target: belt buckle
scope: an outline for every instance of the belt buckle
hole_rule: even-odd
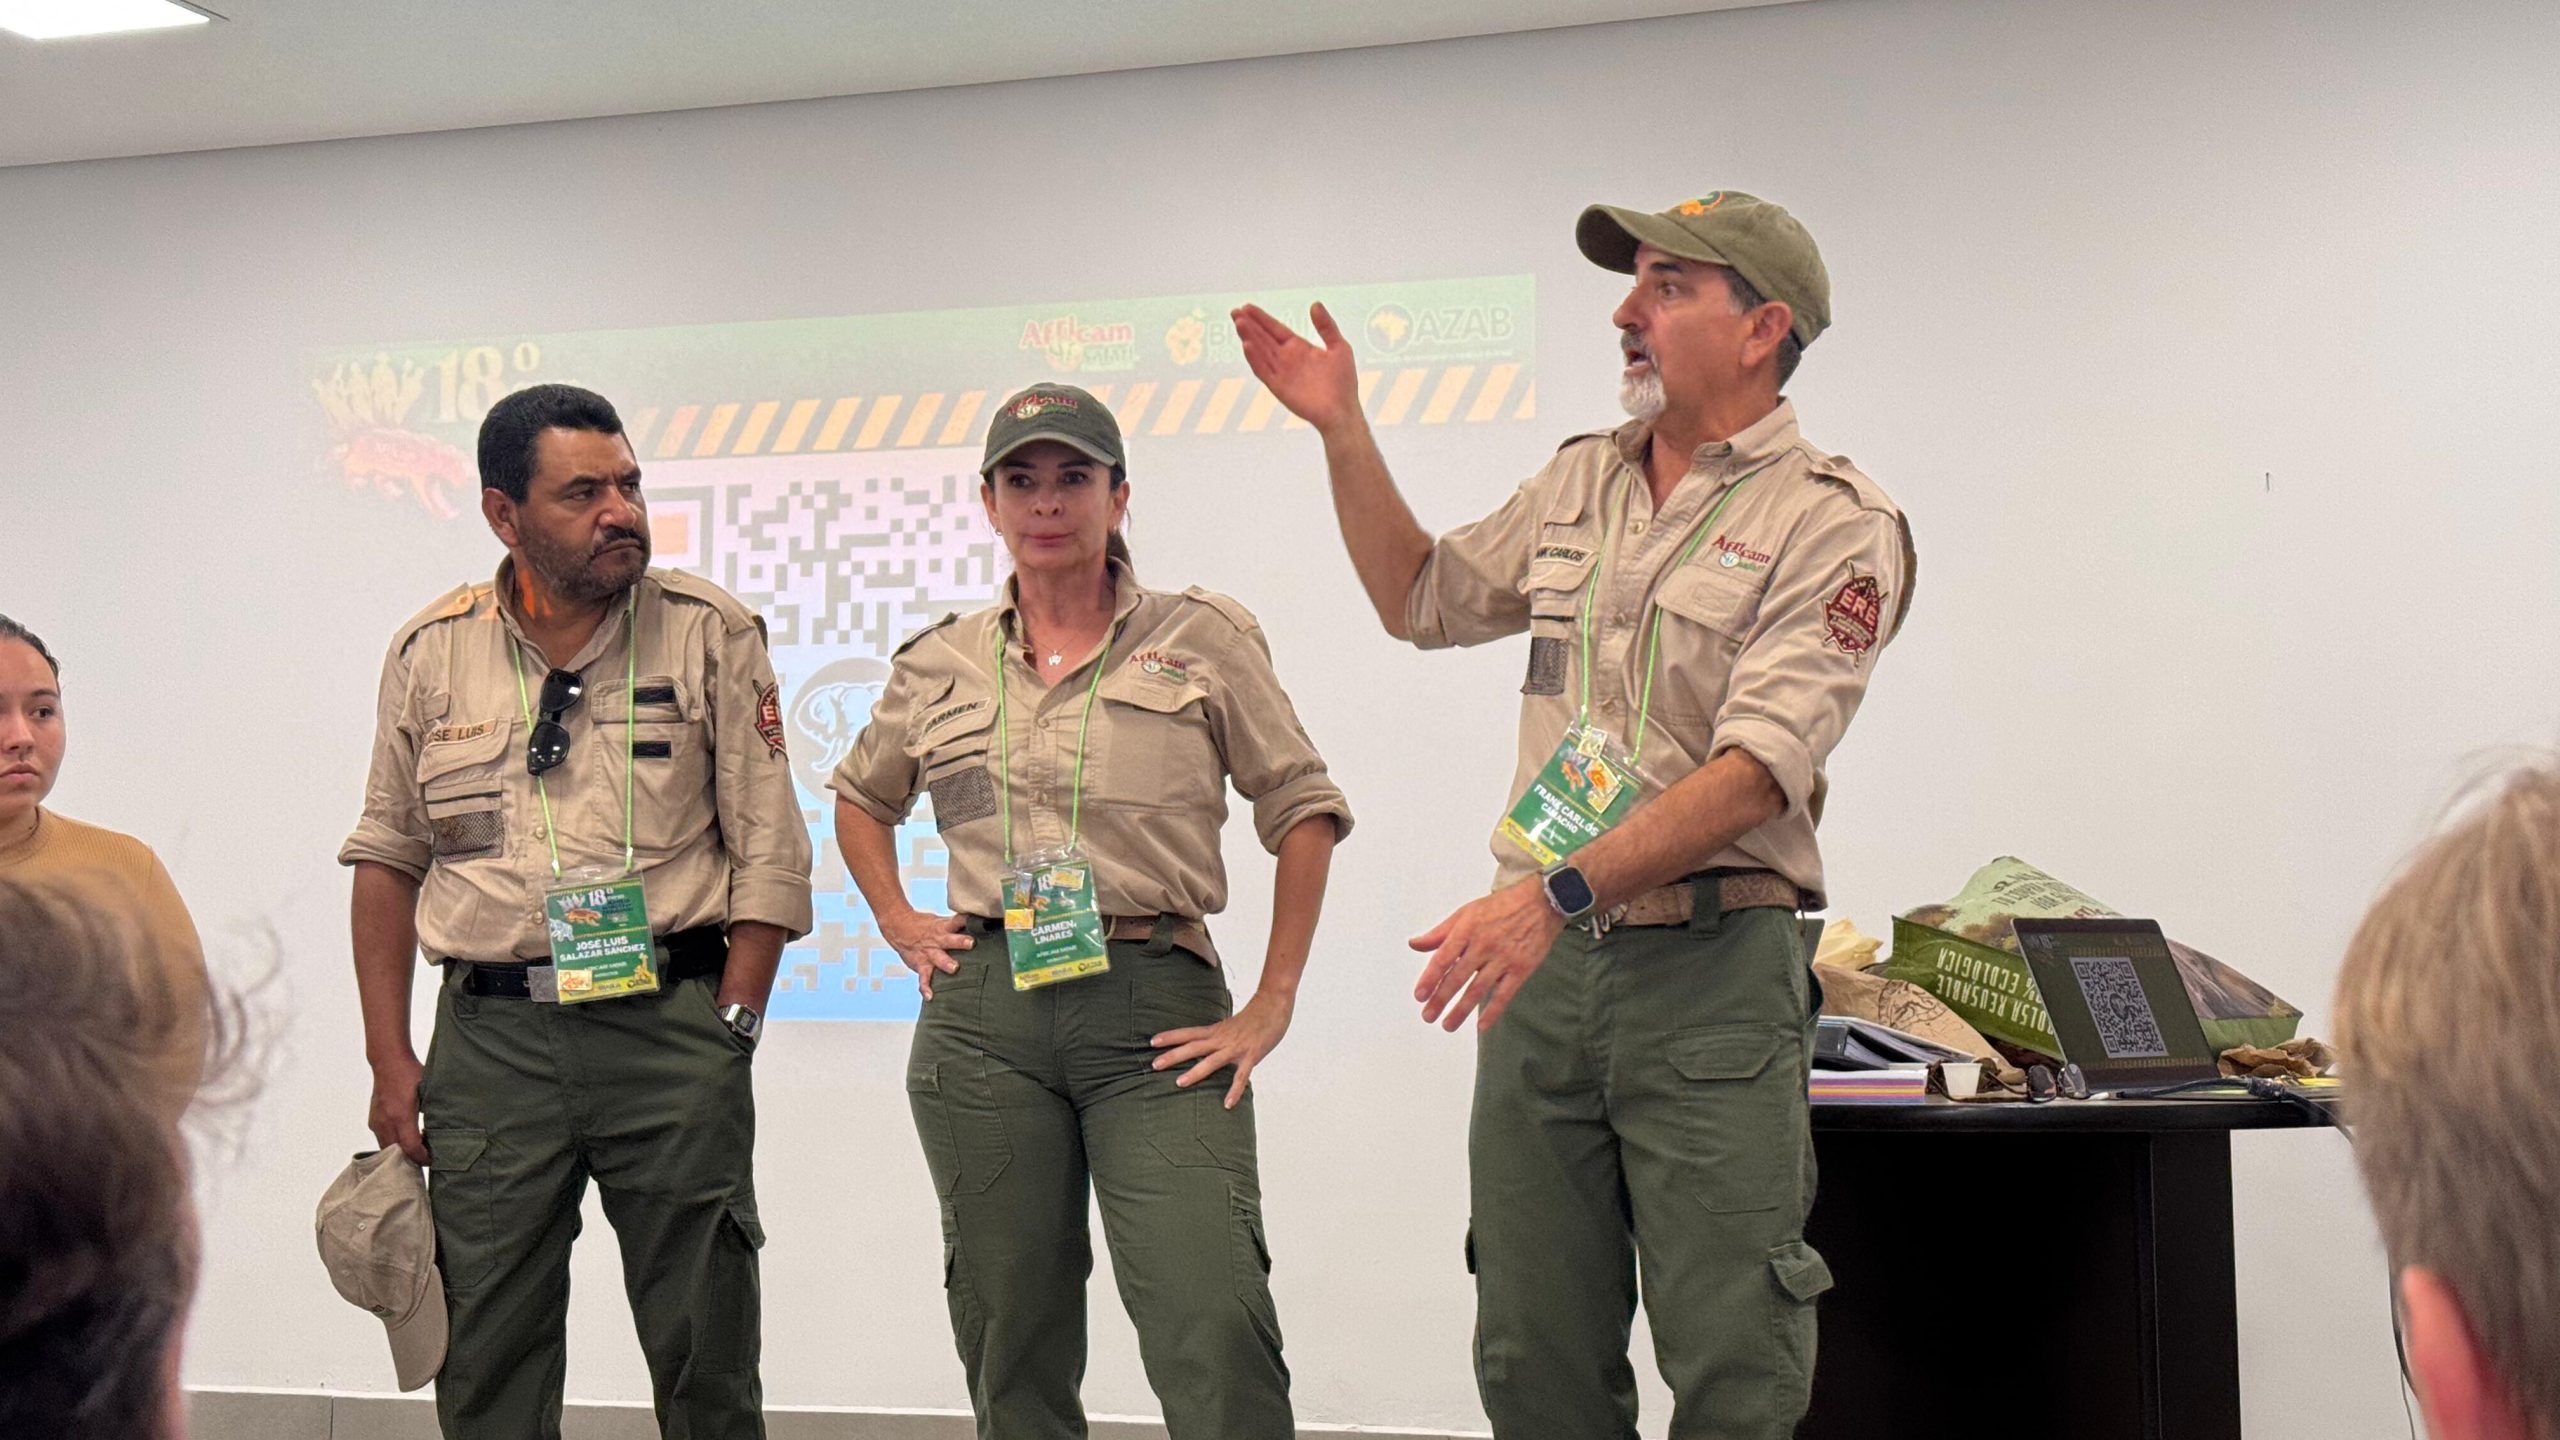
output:
[[[549,963],[529,963],[524,968],[528,989],[528,998],[537,1003],[559,1004],[556,965]]]
[[[1595,940],[1602,939],[1621,922],[1631,907],[1631,901],[1603,909],[1595,909],[1586,920],[1590,933]]]

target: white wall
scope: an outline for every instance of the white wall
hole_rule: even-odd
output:
[[[2537,0],[2392,5],[2305,0],[1826,0],[1820,4],[1470,42],[968,90],[0,173],[0,608],[37,624],[65,655],[76,737],[60,808],[152,838],[216,935],[272,934],[286,1031],[245,1149],[210,1178],[209,1268],[188,1364],[197,1383],[384,1388],[380,1336],[332,1295],[311,1255],[308,1207],[362,1132],[365,1087],[333,850],[354,815],[379,644],[397,616],[495,557],[469,526],[395,536],[308,471],[302,355],[322,344],[1197,291],[1239,284],[1532,272],[1539,276],[1541,413],[1557,437],[1611,417],[1613,279],[1578,260],[1569,223],[1587,199],[1656,204],[1724,185],[1781,197],[1816,230],[1838,282],[1838,327],[1813,350],[1795,393],[1814,439],[1854,456],[1911,510],[1923,559],[1915,612],[1838,761],[1825,836],[1839,909],[1873,931],[1998,853],[2021,853],[2244,967],[2327,1022],[2327,991],[2351,920],[2481,747],[2549,740],[2560,699],[2552,338],[2560,323],[2560,114],[2548,104],[2560,13]],[[1465,1357],[1470,1295],[1458,1259],[1469,1048],[1411,1019],[1402,940],[1483,882],[1483,825],[1501,801],[1518,653],[1413,657],[1374,635],[1336,547],[1311,438],[1284,465],[1160,504],[1145,541],[1256,606],[1366,825],[1348,849],[1297,1031],[1262,1083],[1265,1176],[1303,1420],[1478,1428]],[[768,1390],[776,1404],[963,1406],[936,1285],[933,1209],[899,1092],[903,1026],[783,1027],[759,1059],[768,1250]],[[2400,1435],[2379,1256],[2336,1135],[2241,1136],[2236,1146],[2246,1412],[2258,1434]],[[602,1226],[578,1262],[572,1394],[645,1396]],[[1538,444],[1498,473],[1458,472],[1399,448],[1416,508],[1436,526],[1481,513],[1543,457]],[[1152,1413],[1127,1329],[1103,1289],[1089,1399],[1097,1412]],[[1241,893],[1228,935],[1257,932],[1268,870],[1235,843]],[[1241,516],[1278,545],[1218,544]]]

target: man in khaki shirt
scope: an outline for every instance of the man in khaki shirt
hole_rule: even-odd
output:
[[[440,1424],[452,1440],[559,1434],[569,1249],[587,1179],[595,1178],[618,1236],[663,1433],[674,1437],[762,1436],[751,1056],[783,945],[811,926],[810,847],[784,748],[775,680],[758,617],[714,584],[652,569],[639,469],[612,406],[589,391],[540,385],[494,406],[479,436],[484,515],[509,552],[493,582],[461,587],[400,627],[385,662],[363,817],[339,857],[356,870],[352,926],[378,1140],[428,1165],[452,1337],[436,1393]],[[610,884],[630,875],[642,884],[653,953],[635,992],[575,1004],[581,989],[552,965],[544,896],[567,880]],[[410,1044],[409,993],[419,950],[443,968],[431,1061],[422,1069]]]
[[[1795,911],[1822,906],[1824,879],[1816,838],[1826,766],[1908,604],[1916,564],[1901,512],[1863,473],[1803,441],[1780,387],[1830,318],[1828,276],[1809,233],[1779,205],[1726,190],[1652,214],[1594,205],[1577,226],[1585,256],[1636,281],[1618,309],[1629,425],[1575,438],[1488,518],[1433,540],[1399,497],[1360,410],[1354,357],[1320,306],[1316,347],[1253,306],[1236,313],[1248,360],[1281,401],[1323,435],[1341,527],[1365,587],[1387,631],[1427,649],[1529,633],[1515,796],[1547,774],[1584,775],[1594,753],[1637,782],[1635,805],[1582,847],[1541,855],[1497,828],[1498,888],[1413,942],[1431,954],[1415,996],[1448,1029],[1475,1012],[1481,1037],[1471,1140],[1470,1266],[1478,1278],[1478,1382],[1497,1435],[1512,1440],[1620,1440],[1635,1433],[1635,1392],[1626,1350],[1639,1276],[1674,1408],[1672,1436],[1787,1437],[1808,1405],[1816,1301],[1831,1275],[1801,1235],[1813,1188],[1806,1082],[1816,1002]],[[1607,737],[1580,751],[1559,747],[1582,726]]]

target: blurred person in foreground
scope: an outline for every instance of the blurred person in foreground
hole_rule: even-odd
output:
[[[2349,947],[2336,994],[2348,1120],[2395,1278],[2407,1367],[2435,1440],[2553,1440],[2560,1435],[2560,1147],[2560,1113],[2541,1082],[2560,1039],[2560,766],[2545,762],[2507,777],[2491,798],[2427,843],[2366,916]]]
[[[205,1078],[228,1069],[229,1038],[239,1031],[209,1004],[208,989],[159,950],[159,941],[86,880],[28,884],[0,875],[0,1436],[74,1440],[163,1440],[186,1432],[178,1380],[180,1340],[197,1273],[198,1241],[186,1147],[177,1125]],[[213,1061],[178,1072],[166,1057],[214,1036]]]

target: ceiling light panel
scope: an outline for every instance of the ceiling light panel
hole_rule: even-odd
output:
[[[213,18],[209,14],[169,0],[0,0],[0,28],[29,39],[44,40],[200,25]]]

